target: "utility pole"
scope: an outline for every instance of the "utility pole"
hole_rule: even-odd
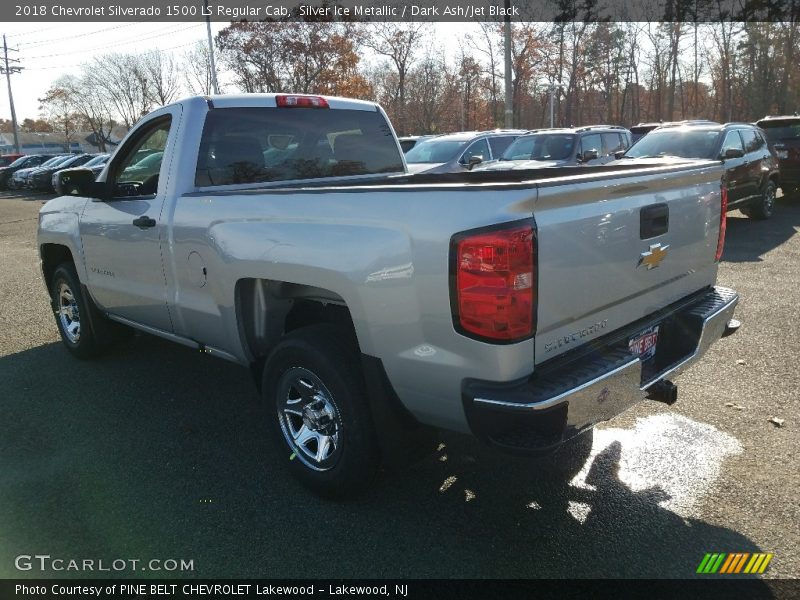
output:
[[[210,19],[210,12],[208,6],[208,0],[204,0],[204,5],[205,9],[204,13],[206,16],[207,34],[209,51],[212,85],[214,94],[219,94],[219,90],[218,86],[213,43]]]
[[[511,17],[510,0],[504,0],[505,9],[504,22],[504,35],[505,89],[505,126],[508,130],[513,127],[513,106],[512,83],[511,54]]]
[[[554,98],[556,90],[560,91],[561,87],[562,86],[550,83],[548,87],[549,99],[550,124],[550,128],[554,128]]]
[[[10,108],[12,119],[15,151],[18,155],[20,153],[19,130],[13,99],[12,89],[10,76],[14,73],[20,73],[23,67],[19,66],[11,66],[10,63],[18,63],[19,59],[9,59],[8,52],[19,50],[7,48],[6,36],[4,33],[3,38],[4,66],[0,66],[0,73],[6,75],[7,79]]]

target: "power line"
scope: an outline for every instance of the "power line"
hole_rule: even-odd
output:
[[[8,37],[18,38],[21,37],[25,37],[39,33],[50,31],[56,29],[63,29],[63,25],[59,24],[54,26],[31,31],[26,31],[22,33],[16,34],[9,34]]]
[[[63,70],[81,67],[87,63],[75,63],[64,65],[51,65],[43,67],[32,67],[26,69],[29,71],[53,70],[56,69]],[[165,48],[158,48],[158,50],[164,52],[189,46],[193,46],[199,43],[204,43],[202,39],[199,38],[190,42]]]
[[[85,48],[66,52],[62,52],[50,54],[27,57],[27,60],[34,60],[57,57],[74,54],[89,53],[127,45],[178,33],[194,28],[203,23],[195,23],[187,27],[183,27],[144,37],[135,37],[124,41],[92,48]]]
[[[141,24],[140,22],[134,22],[132,23],[126,23],[112,27],[105,28],[81,34],[67,36],[45,40],[38,40],[31,42],[22,42],[18,45],[26,50],[35,47],[44,46],[94,35],[108,31],[110,31]]]

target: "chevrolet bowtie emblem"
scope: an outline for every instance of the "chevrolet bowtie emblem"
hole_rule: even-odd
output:
[[[641,253],[638,265],[637,266],[645,265],[648,270],[658,267],[663,259],[666,257],[670,245],[662,245],[659,243],[654,245],[650,245],[649,250]]]

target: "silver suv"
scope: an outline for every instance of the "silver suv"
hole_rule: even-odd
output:
[[[595,165],[604,164],[615,159],[616,154],[624,152],[631,144],[631,132],[623,127],[610,125],[595,125],[577,128],[561,128],[536,130],[517,138],[494,163],[479,166],[476,170],[492,170],[531,169],[554,166],[565,166],[589,164]]]
[[[477,165],[497,159],[513,141],[529,130],[498,130],[475,132],[464,132],[441,135],[417,142],[415,146],[404,155],[410,173],[456,173],[471,169]]]

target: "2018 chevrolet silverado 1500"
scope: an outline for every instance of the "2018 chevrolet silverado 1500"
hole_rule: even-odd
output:
[[[404,445],[437,427],[473,434],[494,446],[514,452],[547,453],[647,396],[672,403],[677,389],[668,381],[728,331],[737,293],[714,285],[724,240],[726,191],[721,163],[708,161],[652,166],[588,167],[439,175],[408,175],[396,136],[382,109],[371,102],[300,95],[232,95],[190,98],[154,111],[133,128],[95,182],[92,171],[69,170],[63,194],[41,208],[38,236],[42,270],[63,344],[78,358],[96,355],[126,326],[147,332],[253,368],[288,468],[312,489],[325,494],[347,494],[369,482],[381,463],[403,456]]]

